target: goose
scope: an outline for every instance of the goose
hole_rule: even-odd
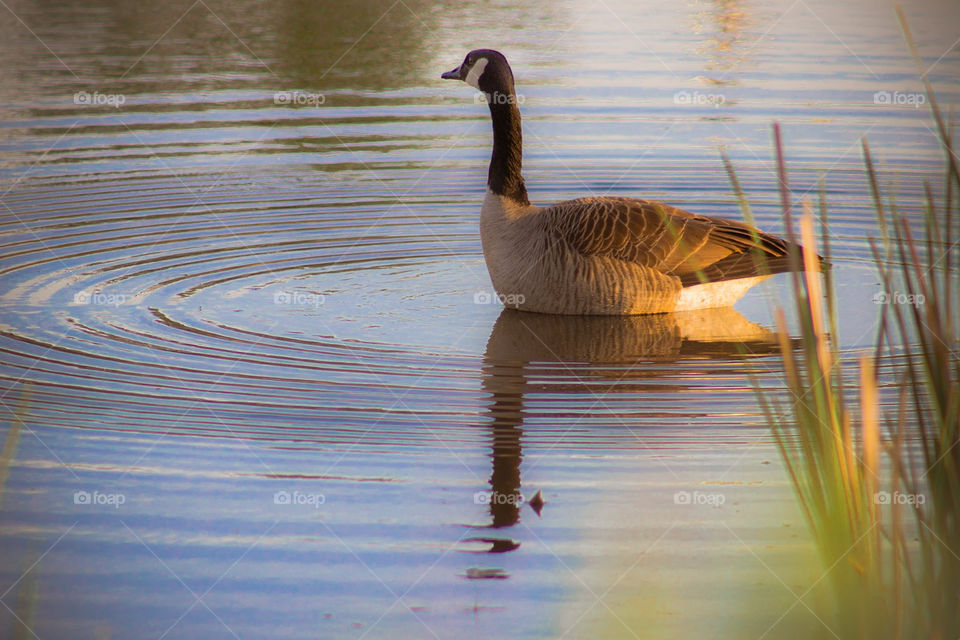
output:
[[[732,306],[748,289],[775,274],[792,270],[787,255],[792,244],[741,222],[694,214],[660,202],[622,197],[584,197],[542,207],[531,204],[522,174],[522,130],[512,70],[503,54],[490,48],[470,51],[458,67],[441,75],[442,79],[462,80],[484,94],[492,118],[493,144],[486,191],[480,214],[480,235],[485,262],[495,291],[505,306],[532,312],[573,315],[627,315],[660,313]]]

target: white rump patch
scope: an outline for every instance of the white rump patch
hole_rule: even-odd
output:
[[[471,86],[479,90],[479,80],[483,73],[489,61],[486,57],[482,57],[477,59],[477,60],[471,68],[464,81]]]
[[[682,289],[677,300],[677,304],[674,311],[680,311],[731,306],[752,287],[771,276],[758,276],[717,282],[694,285]]]

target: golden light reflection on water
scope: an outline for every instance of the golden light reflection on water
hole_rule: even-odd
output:
[[[135,4],[106,0],[78,4],[18,2],[0,11],[0,138],[3,142],[2,295],[3,384],[8,402],[32,387],[34,396],[7,432],[0,467],[4,524],[0,572],[11,584],[43,549],[68,532],[22,589],[38,584],[42,638],[111,628],[115,637],[164,630],[177,620],[188,594],[122,524],[118,516],[192,589],[217,584],[210,607],[246,636],[423,637],[422,619],[442,637],[632,636],[627,628],[659,637],[774,637],[819,624],[795,597],[821,577],[753,397],[750,373],[775,390],[775,342],[760,291],[734,311],[619,319],[528,317],[472,302],[487,285],[476,228],[490,141],[487,114],[468,94],[455,94],[436,77],[476,46],[507,51],[529,100],[524,106],[531,196],[544,203],[591,192],[660,198],[699,213],[739,218],[715,145],[729,144],[763,228],[780,229],[775,177],[769,172],[768,124],[787,117],[798,192],[815,187],[821,169],[836,200],[835,240],[845,311],[840,344],[855,349],[871,327],[876,277],[863,268],[874,221],[854,149],[868,129],[911,207],[922,208],[922,185],[941,152],[916,111],[873,105],[873,92],[896,89],[913,67],[893,55],[900,37],[872,7],[756,2],[657,3],[337,2]],[[129,498],[120,514],[85,510],[70,500],[77,488],[121,483]],[[956,40],[937,3],[914,3],[934,59]],[[270,496],[295,487],[329,494],[323,509],[283,510]],[[675,95],[705,84],[726,92],[724,105],[679,105]],[[123,107],[76,103],[77,91],[125,95]],[[295,90],[326,99],[322,104],[278,104],[275,94]],[[225,632],[212,617],[176,631],[208,637]],[[73,295],[92,292],[124,303],[75,302]],[[939,61],[934,76],[957,68],[952,52]],[[538,489],[547,500],[539,515],[526,503]]]
[[[694,31],[704,39],[698,50],[706,58],[704,82],[715,85],[736,85],[738,81],[736,72],[738,67],[744,62],[755,44],[755,39],[750,36],[750,32],[757,22],[752,13],[763,10],[751,2],[740,0],[710,0],[699,5],[699,10],[691,15]]]

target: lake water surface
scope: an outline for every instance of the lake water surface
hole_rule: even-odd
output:
[[[867,237],[879,234],[861,161],[860,138],[868,136],[882,178],[908,213],[920,215],[924,180],[941,182],[941,152],[892,8],[869,1],[505,2],[197,2],[13,1],[0,7],[0,390],[5,415],[0,486],[0,636],[28,638],[774,638],[802,632],[834,637],[815,612],[824,577],[751,385],[777,396],[782,386],[771,309],[789,301],[789,279],[780,275],[751,292],[734,310],[635,318],[562,318],[507,312],[492,298],[477,231],[491,140],[488,112],[467,86],[438,79],[475,47],[499,48],[512,62],[524,117],[526,180],[535,204],[595,193],[656,198],[698,213],[741,218],[718,152],[730,154],[761,228],[783,233],[771,147],[771,123],[782,123],[795,204],[816,196],[823,175],[841,310],[840,343],[851,358],[872,343],[880,312]],[[952,2],[924,0],[906,8],[930,77],[946,105],[959,98],[958,15]],[[528,503],[539,490],[545,502],[539,512]]]

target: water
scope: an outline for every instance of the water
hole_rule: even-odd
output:
[[[858,149],[867,134],[883,177],[910,215],[919,215],[923,180],[940,181],[940,151],[925,108],[913,108],[918,84],[892,12],[867,2],[529,3],[330,2],[130,4],[100,0],[91,3],[12,2],[0,14],[0,142],[1,394],[7,423],[0,465],[0,630],[14,634],[18,616],[41,638],[694,637],[775,637],[798,630],[829,633],[812,612],[822,575],[750,383],[781,386],[770,309],[790,294],[783,275],[756,289],[733,310],[652,318],[553,318],[503,312],[491,294],[476,229],[490,143],[488,115],[467,86],[438,80],[472,48],[489,45],[509,55],[523,100],[526,176],[534,203],[594,193],[654,197],[697,212],[740,218],[717,149],[731,155],[761,228],[782,233],[769,125],[782,123],[797,207],[824,174],[842,313],[841,344],[851,356],[872,342],[879,310],[867,236],[878,235]],[[947,2],[912,2],[907,14],[943,103],[957,101],[956,20]],[[538,490],[546,501],[539,513],[528,504]]]

